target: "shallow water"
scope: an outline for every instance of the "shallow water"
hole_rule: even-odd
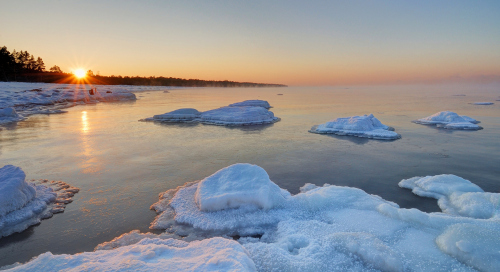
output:
[[[98,104],[73,107],[65,114],[32,116],[27,120],[0,130],[0,166],[11,164],[22,167],[30,180],[41,178],[64,181],[81,189],[63,212],[22,233],[0,238],[0,266],[25,261],[43,252],[70,253],[93,250],[96,245],[134,229],[146,231],[156,215],[148,207],[158,200],[159,193],[191,181],[201,179],[228,165],[240,162],[257,164],[265,169],[275,183],[295,194],[306,182],[321,185],[325,183],[356,187],[394,202],[405,208],[416,208],[429,212],[440,211],[435,200],[417,197],[408,190],[399,188],[396,184],[402,179],[418,176],[442,174],[454,174],[470,180],[488,192],[499,192],[500,158],[499,154],[500,104],[485,106],[467,104],[472,102],[497,100],[500,93],[500,89],[487,86],[393,86],[344,88],[332,87],[248,88],[224,89],[216,88],[179,90],[137,93],[139,100],[135,102]],[[231,128],[198,124],[156,124],[137,120],[181,108],[190,107],[203,111],[248,99],[261,99],[269,101],[275,114],[281,121],[271,125],[251,127]],[[404,138],[394,141],[384,141],[342,136],[333,136],[308,133],[310,127],[336,118],[373,113],[382,123],[394,127]],[[484,129],[479,131],[451,131],[409,122],[443,110],[449,110],[480,120]]]

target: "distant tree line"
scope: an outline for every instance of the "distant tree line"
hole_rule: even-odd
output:
[[[56,64],[47,71],[42,58],[38,57],[36,58],[26,51],[18,51],[9,52],[4,45],[0,50],[0,81],[42,82],[49,83],[75,83],[78,81],[72,73],[64,73]],[[106,76],[96,75],[89,69],[83,82],[92,84],[115,85],[134,85],[157,86],[171,86],[194,87],[284,87],[287,85],[277,84],[269,84],[244,82],[204,80],[196,79],[187,79],[168,77],[141,77],[137,76],[133,77],[125,76]]]

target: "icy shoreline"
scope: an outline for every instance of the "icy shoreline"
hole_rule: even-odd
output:
[[[78,105],[89,104],[93,104],[101,102],[132,101],[137,99],[133,92],[156,90],[163,90],[168,87],[127,86],[117,85],[97,85],[63,84],[33,83],[7,82],[0,82],[0,125],[25,120],[28,116],[36,114],[49,114],[64,113],[64,109]],[[89,91],[92,88],[96,88],[97,92],[91,95]]]
[[[177,269],[239,271],[347,271],[498,271],[500,267],[500,193],[487,193],[471,182],[452,175],[417,177],[400,181],[399,186],[410,189],[417,195],[436,198],[443,212],[426,213],[416,209],[402,209],[396,204],[356,188],[325,184],[321,187],[306,183],[298,194],[292,195],[272,182],[264,169],[252,164],[235,164],[220,170],[201,181],[189,182],[184,185],[160,194],[160,200],[151,207],[159,214],[150,227],[167,230],[164,234],[141,233],[133,231],[97,246],[94,252],[87,252],[73,255],[44,253],[25,264],[14,266],[10,271],[28,271],[35,268],[40,271],[50,271],[56,269],[104,269],[111,271],[142,269],[152,271],[164,269],[173,271]]]

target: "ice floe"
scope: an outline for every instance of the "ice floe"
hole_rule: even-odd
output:
[[[268,102],[269,101],[262,100],[246,100],[244,101],[235,103],[228,105],[233,107],[248,106],[255,106],[262,107],[268,109],[272,108]]]
[[[11,165],[6,165],[0,169],[0,237],[7,236],[13,233],[22,231],[33,225],[38,224],[43,219],[49,218],[55,213],[63,212],[66,204],[71,203],[73,195],[80,190],[61,181],[38,180],[33,182],[25,182],[25,173],[18,167]]]
[[[442,111],[427,117],[420,119],[411,121],[418,124],[429,125],[435,125],[438,127],[448,129],[473,130],[479,130],[483,128],[477,125],[481,121],[478,121],[470,117],[462,115],[461,116],[454,112],[448,111]]]
[[[491,102],[473,102],[475,103],[471,103],[469,104],[478,105],[492,105],[495,103]]]
[[[153,89],[158,90],[166,89],[166,87],[125,86],[117,85],[97,85],[63,84],[31,83],[8,82],[0,82],[0,124],[19,121],[23,120],[27,117],[34,114],[43,114],[64,113],[62,109],[83,104],[92,104],[100,102],[127,101],[131,101],[136,100],[135,92],[145,91]],[[96,92],[89,93],[90,88],[95,88]],[[9,109],[15,109],[14,113]]]
[[[270,104],[266,101],[258,100],[248,100],[242,102],[231,104],[231,105],[203,112],[199,112],[198,110],[191,108],[178,109],[167,113],[139,120],[140,121],[164,122],[171,123],[198,122],[206,124],[229,126],[239,126],[252,125],[269,124],[274,123],[280,120],[280,118],[275,117],[273,112],[269,111],[265,106]]]
[[[381,123],[381,122],[371,114],[369,115],[355,116],[344,118],[339,118],[323,124],[313,126],[309,132],[321,134],[330,134],[354,136],[359,137],[386,140],[392,140],[401,138],[401,135],[393,131],[394,129]]]
[[[112,250],[99,250],[72,255],[63,254],[55,255],[49,252],[42,254],[25,264],[16,266],[7,271],[94,271],[256,271],[254,263],[249,257],[245,249],[236,241],[217,237],[200,241],[187,242],[176,239],[145,238],[133,244],[116,248]]]
[[[273,194],[254,194],[258,186],[249,181],[255,179],[265,189],[272,183],[258,166],[247,164],[237,164],[223,169],[202,181],[192,182],[160,194],[160,200],[151,207],[159,213],[151,228],[164,228],[173,234],[185,232],[186,226],[191,226],[190,231],[200,234],[214,233],[240,237],[238,241],[242,244],[255,264],[258,271],[373,271],[377,270],[390,271],[500,271],[500,221],[498,217],[499,194],[485,193],[477,186],[456,176],[446,175],[402,180],[400,186],[411,188],[420,195],[430,196],[438,199],[443,213],[427,213],[414,209],[402,209],[396,204],[355,188],[325,184],[321,187],[307,183],[296,196],[277,191]],[[200,208],[198,201],[200,194],[205,197],[214,196],[213,208],[207,211]],[[240,205],[231,205],[231,196],[223,197],[224,192],[245,196],[245,202]],[[275,205],[264,206],[255,204],[266,200],[271,203],[278,196],[284,197]],[[241,171],[241,176],[234,172]],[[203,185],[208,180],[212,183]]]

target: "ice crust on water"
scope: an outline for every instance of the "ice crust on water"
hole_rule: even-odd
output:
[[[441,127],[447,129],[474,130],[479,130],[483,128],[475,124],[481,123],[480,122],[470,117],[462,115],[461,116],[454,112],[448,111],[442,111],[427,117],[420,119],[411,121],[418,124],[429,125],[436,125],[437,127]]]
[[[233,107],[248,106],[255,106],[262,107],[268,109],[272,108],[268,102],[269,101],[262,100],[246,100],[244,101],[235,103],[228,105]]]
[[[176,123],[185,122],[199,122],[207,124],[226,126],[237,126],[252,125],[269,124],[274,123],[280,120],[279,118],[275,117],[273,112],[269,111],[265,105],[270,105],[266,101],[258,100],[248,100],[223,107],[203,112],[190,108],[181,109],[148,118],[142,119],[139,121],[170,122]]]
[[[161,194],[159,201],[152,206],[159,214],[152,224],[151,228],[164,228],[173,233],[183,233],[189,225],[191,231],[200,234],[212,233],[242,236],[238,241],[244,246],[259,271],[381,271],[500,271],[500,258],[499,243],[500,221],[498,217],[498,194],[486,193],[472,183],[454,176],[446,175],[431,177],[425,182],[419,178],[404,180],[400,184],[413,184],[428,196],[437,197],[444,212],[438,213],[427,213],[414,209],[402,209],[396,204],[354,188],[326,184],[321,187],[306,183],[298,194],[286,196],[281,204],[265,209],[257,205],[251,206],[242,205],[233,208],[221,197],[218,209],[207,211],[201,210],[197,203],[196,195],[205,188],[200,186],[201,182],[192,182]],[[242,193],[255,190],[248,181],[253,172],[244,168],[258,167],[253,165],[239,164],[240,171],[245,171],[246,175],[240,175],[242,187],[233,189]],[[209,178],[231,174],[232,166],[221,170]],[[205,191],[205,195],[218,195],[223,193],[215,191]],[[231,184],[236,183],[236,174],[226,180]],[[444,207],[440,200],[444,197],[450,198]],[[254,178],[262,177],[261,171],[255,171]],[[254,195],[255,201],[262,201],[262,195]],[[217,182],[223,183],[225,179],[219,178]]]
[[[38,181],[33,183],[25,181],[25,173],[18,167],[12,165],[8,165],[0,168],[0,237],[11,235],[13,233],[22,231],[33,225],[40,223],[41,220],[51,217],[54,213],[63,212],[66,204],[72,202],[71,198],[75,192],[79,192],[77,188],[72,187],[61,181],[55,182],[49,182],[45,180]]]
[[[346,135],[367,138],[386,140],[392,140],[401,138],[401,135],[395,133],[393,128],[383,124],[371,114],[369,115],[355,116],[344,118],[338,118],[329,122],[311,127],[310,133],[327,134]]]
[[[481,219],[487,219],[494,218],[500,220],[500,193],[486,193],[481,188],[467,180],[454,175],[436,175],[438,176],[416,177],[409,179],[403,180],[399,183],[399,187],[411,189],[414,194],[421,196],[434,198],[438,200],[438,204],[443,211],[449,214],[464,216]]]
[[[25,264],[17,266],[5,271],[45,271],[49,272],[56,271],[256,271],[255,265],[248,255],[245,249],[236,241],[217,237],[200,241],[187,242],[175,239],[145,238],[136,243],[111,250],[99,250],[72,255],[63,254],[55,255],[49,252],[42,254]]]
[[[100,102],[127,101],[137,100],[134,92],[146,91],[152,89],[159,90],[167,88],[165,87],[125,86],[115,85],[95,85],[63,84],[31,83],[7,82],[0,82],[0,125],[7,123],[21,121],[27,117],[34,114],[43,114],[64,113],[62,109],[82,104],[92,104]],[[98,92],[94,95],[90,95],[88,90],[95,87]]]

